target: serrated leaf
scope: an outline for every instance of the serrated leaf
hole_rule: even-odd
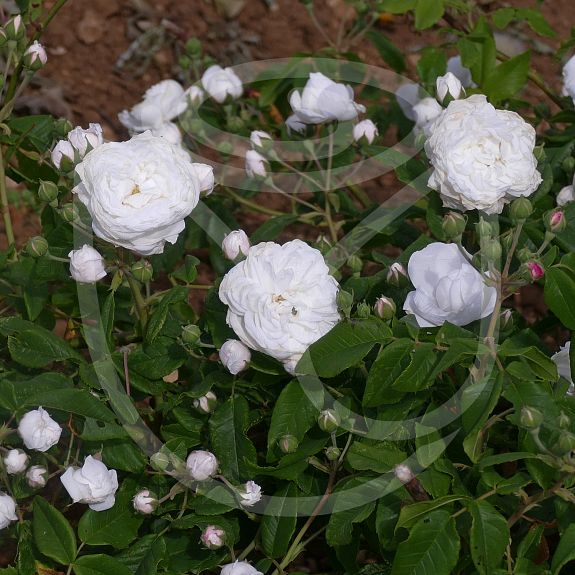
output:
[[[415,7],[415,25],[416,29],[421,30],[431,27],[434,24],[442,17],[445,9],[443,0],[417,0],[417,3]]]
[[[509,530],[506,519],[486,500],[469,502],[468,509],[472,517],[472,524],[470,534],[470,543],[472,559],[480,575],[488,575],[494,572],[500,565],[506,548],[509,543]]]
[[[123,564],[116,559],[107,555],[98,554],[96,555],[85,555],[77,559],[74,563],[73,567],[75,575],[132,575],[131,571]]]
[[[561,267],[552,267],[546,270],[545,279],[544,299],[547,305],[564,325],[571,330],[575,330],[575,306],[572,305],[575,300],[575,280],[572,273]]]
[[[131,571],[132,575],[156,575],[159,563],[165,559],[167,550],[164,538],[155,534],[150,534],[144,536],[135,543],[129,548],[116,555],[116,559],[126,566]]]
[[[468,497],[461,495],[449,495],[432,500],[413,503],[402,507],[396,529],[402,528],[411,528],[421,519],[433,511],[444,506],[450,505],[457,501],[469,499]]]
[[[146,332],[146,343],[151,344],[159,335],[165,323],[169,312],[170,306],[182,301],[186,301],[188,294],[188,290],[184,287],[180,286],[176,286],[169,291],[162,299],[159,304],[155,309],[148,324]]]
[[[379,473],[384,473],[389,471],[396,465],[404,461],[407,457],[406,453],[400,450],[395,444],[391,443],[380,442],[372,445],[355,441],[348,450],[347,457],[348,464],[355,470],[370,470]]]
[[[33,530],[35,543],[41,553],[62,565],[68,565],[74,561],[77,551],[75,535],[72,528],[63,514],[42,497],[36,497],[34,500],[33,513]]]
[[[58,362],[72,359],[79,363],[84,362],[78,353],[69,346],[67,342],[47,330],[36,326],[36,328],[24,330],[8,337],[8,347],[13,360],[27,367],[36,368],[43,367],[53,362]]]
[[[298,491],[295,484],[291,482],[275,493],[266,507],[261,524],[261,541],[264,552],[270,557],[276,558],[284,556],[288,549],[290,541],[294,533],[297,522],[297,503]]]
[[[551,564],[551,570],[553,575],[557,575],[568,562],[575,560],[575,524],[570,524],[562,534],[554,554]]]
[[[529,70],[530,58],[530,52],[526,52],[507,61],[502,63],[490,70],[482,85],[483,90],[490,100],[497,102],[503,100],[513,97],[517,92],[523,88],[527,80]]]

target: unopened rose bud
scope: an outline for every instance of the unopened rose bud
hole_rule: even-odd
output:
[[[436,90],[437,98],[440,103],[443,103],[448,94],[455,100],[459,98],[463,90],[463,87],[459,79],[451,72],[447,72],[446,74],[437,78],[436,83]]]
[[[395,316],[396,312],[396,304],[392,299],[382,295],[382,296],[377,299],[374,306],[374,311],[376,316],[384,320],[390,320]]]
[[[568,156],[570,157],[565,158],[562,163],[562,169],[569,175],[573,174],[572,173],[575,168],[575,160],[572,156]]]
[[[245,157],[246,161],[245,166],[246,173],[249,178],[265,178],[267,175],[267,161],[265,157],[255,150],[247,150]]]
[[[571,419],[565,412],[561,411],[558,420],[558,426],[562,429],[569,429],[571,425]]]
[[[460,238],[464,231],[467,223],[466,217],[461,214],[454,212],[448,212],[444,217],[442,223],[442,228],[445,234],[448,239],[456,239]]]
[[[551,232],[555,234],[561,232],[566,229],[567,223],[565,213],[561,210],[554,210],[546,215],[545,220],[545,224],[547,229]]]
[[[107,275],[104,259],[97,250],[90,246],[84,245],[81,249],[71,251],[68,255],[70,259],[70,275],[76,282],[83,283],[94,283],[101,279]]]
[[[329,239],[324,235],[319,235],[315,243],[315,247],[323,254],[321,255],[325,255],[331,250],[332,246],[332,245]]]
[[[78,157],[82,158],[90,151],[98,147],[104,143],[103,130],[100,124],[96,123],[90,123],[88,129],[83,129],[80,125],[71,130],[67,135],[67,139],[78,153]]]
[[[273,145],[273,141],[271,135],[264,131],[259,130],[251,131],[250,140],[253,147],[257,149],[267,150]]]
[[[192,324],[188,324],[182,328],[181,335],[182,341],[187,344],[192,346],[197,344],[200,340],[201,332],[200,328],[196,325]]]
[[[30,70],[36,71],[43,67],[47,62],[47,54],[45,49],[38,41],[34,41],[27,49],[24,53],[22,61],[24,66]]]
[[[138,492],[134,497],[132,501],[134,509],[138,512],[142,514],[152,514],[159,504],[159,501],[154,493],[146,489],[145,489]]]
[[[510,211],[509,211],[511,220],[515,222],[522,221],[526,220],[533,212],[533,208],[532,204],[530,200],[524,197],[520,197],[512,202],[510,205]]]
[[[187,54],[191,56],[196,57],[200,55],[202,51],[202,43],[198,38],[194,37],[189,39],[188,39],[185,45],[185,49]]]
[[[353,295],[341,289],[337,293],[336,299],[336,303],[339,310],[343,311],[346,316],[348,316],[351,309],[353,305]]]
[[[357,306],[357,311],[356,313],[358,318],[363,319],[368,319],[371,315],[371,307],[365,302],[360,302]]]
[[[4,25],[4,29],[7,39],[11,41],[16,41],[23,37],[25,33],[25,28],[22,19],[21,15],[17,15],[12,18]]]
[[[545,273],[543,266],[539,263],[535,261],[529,261],[526,265],[529,272],[530,276],[533,281],[537,281],[543,277]]]
[[[567,204],[575,201],[575,191],[572,185],[570,185],[562,188],[558,194],[556,200],[558,206],[561,207],[567,205]]]
[[[54,123],[54,130],[57,135],[61,138],[67,138],[67,135],[72,131],[74,127],[72,123],[68,120],[64,118],[58,118]]]
[[[217,146],[217,150],[224,156],[228,156],[233,153],[234,148],[232,143],[227,141],[221,141]]]
[[[500,243],[497,239],[493,238],[488,238],[481,242],[481,255],[489,261],[494,262],[498,261],[501,257],[502,253],[502,248]]]
[[[560,453],[564,454],[565,453],[575,450],[575,434],[565,431],[561,435],[559,439],[558,445]]]
[[[74,148],[68,140],[60,140],[54,147],[51,152],[51,161],[55,167],[65,173],[69,172],[74,168],[76,155]]]
[[[490,223],[486,221],[481,217],[479,221],[476,225],[476,231],[480,238],[489,237],[492,235],[492,227]]]
[[[366,119],[359,122],[354,126],[353,131],[353,138],[355,142],[360,142],[360,140],[365,139],[368,144],[372,144],[378,134],[379,134],[377,126],[370,119]]]
[[[193,404],[196,409],[202,412],[207,414],[212,412],[215,407],[217,403],[217,397],[212,391],[208,391],[203,397],[197,398],[193,400]]]
[[[262,495],[262,491],[260,486],[253,481],[247,481],[238,491],[238,495],[240,499],[240,504],[244,507],[251,507],[261,500]]]
[[[226,536],[226,532],[221,528],[215,525],[210,525],[203,530],[201,537],[201,541],[204,546],[209,549],[217,549],[221,547],[225,544]]]
[[[537,409],[532,407],[523,406],[521,410],[520,417],[520,425],[525,428],[531,430],[539,428],[544,418],[543,414]]]
[[[6,33],[4,29],[2,28],[0,28],[0,48],[4,46],[5,46],[8,41],[8,38]]]
[[[282,452],[287,454],[295,452],[297,450],[299,442],[295,436],[287,434],[283,436],[278,440],[278,444]]]
[[[23,450],[19,449],[11,449],[4,458],[3,461],[6,472],[10,475],[14,475],[23,473],[26,469],[28,464],[29,458],[27,454]]]
[[[243,343],[237,340],[227,340],[222,346],[219,351],[219,356],[222,363],[232,375],[235,375],[247,368],[251,359],[251,352]]]
[[[243,129],[245,124],[243,120],[238,116],[232,116],[227,119],[226,124],[227,129],[232,133],[238,133]]]
[[[38,196],[41,201],[48,203],[52,202],[57,199],[59,192],[58,186],[54,182],[41,180],[39,185],[38,192]]]
[[[9,526],[12,521],[17,521],[18,517],[16,514],[16,501],[10,496],[0,492],[0,530],[5,528]]]
[[[150,456],[150,465],[158,471],[165,471],[170,466],[171,462],[170,457],[165,453],[159,451]]]
[[[393,470],[394,474],[401,483],[406,484],[413,480],[414,476],[411,470],[406,464],[400,464],[395,466]]]
[[[334,461],[338,460],[341,455],[341,451],[338,447],[332,446],[326,448],[325,452],[326,454],[326,458],[330,461]]]
[[[500,315],[500,330],[510,330],[513,326],[514,322],[513,317],[513,311],[509,308],[502,311]]]
[[[525,263],[534,258],[536,255],[533,251],[526,247],[518,250],[517,249],[516,255],[519,261],[523,263]]]
[[[186,467],[191,478],[196,481],[205,481],[217,473],[219,462],[211,452],[203,450],[194,450],[188,456],[186,462]]]
[[[247,257],[251,245],[248,236],[242,229],[238,230],[235,230],[226,235],[222,243],[222,250],[226,258],[232,261],[236,260],[240,254]]]
[[[40,236],[36,236],[29,239],[26,245],[26,252],[31,256],[36,258],[44,256],[48,252],[49,246],[48,242],[44,237]]]
[[[74,204],[70,203],[66,203],[61,206],[58,212],[61,218],[66,222],[70,223],[78,220],[80,216],[78,209]]]
[[[151,263],[148,260],[142,259],[133,264],[130,269],[131,272],[135,279],[143,283],[147,283],[152,279],[153,275],[153,268]]]
[[[407,284],[408,280],[408,276],[407,271],[403,265],[398,262],[394,262],[390,267],[387,274],[386,280],[389,285],[396,287],[403,287]]]
[[[321,430],[330,433],[334,432],[341,424],[341,419],[339,415],[334,410],[330,409],[326,409],[321,411],[318,418],[318,424]]]
[[[42,466],[31,466],[28,470],[26,474],[26,478],[29,486],[34,489],[38,489],[42,488],[46,485],[48,473],[47,469]]]

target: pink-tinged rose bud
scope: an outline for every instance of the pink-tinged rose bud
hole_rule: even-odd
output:
[[[394,470],[394,474],[401,483],[406,484],[410,482],[414,477],[414,476],[411,470],[408,466],[403,464],[400,464],[395,466]]]
[[[204,481],[216,474],[219,465],[217,459],[211,452],[203,450],[195,450],[190,453],[186,461],[186,467],[192,479],[198,481]]]
[[[401,263],[395,262],[390,267],[386,278],[388,283],[393,286],[398,287],[404,287],[407,283],[408,275],[406,269]]]
[[[132,501],[134,509],[138,512],[144,514],[151,514],[155,510],[159,503],[156,497],[153,493],[146,489],[145,489],[138,492],[134,497]]]
[[[54,147],[51,153],[51,158],[52,162],[57,169],[61,169],[62,171],[67,172],[73,169],[75,161],[75,150],[71,143],[67,140],[60,140]]]
[[[225,531],[221,528],[215,525],[209,525],[203,532],[201,536],[201,541],[204,546],[209,549],[215,549],[219,548],[223,546],[225,542],[226,535]]]
[[[25,67],[29,69],[34,71],[38,70],[44,66],[47,62],[47,54],[44,48],[38,41],[34,41],[27,49],[24,54],[23,59],[23,63]]]
[[[233,261],[241,254],[247,257],[251,245],[247,234],[242,230],[234,230],[225,236],[222,245],[222,250],[226,258]]]
[[[211,390],[203,396],[199,398],[193,400],[193,404],[195,408],[202,412],[207,414],[213,411],[217,402],[217,397]]]
[[[374,311],[377,316],[382,319],[387,320],[392,319],[396,312],[396,306],[393,300],[384,296],[382,296],[376,300],[374,307]]]
[[[267,175],[267,159],[258,152],[254,150],[250,150],[246,152],[246,162],[245,167],[248,177],[253,178],[265,178]]]
[[[31,488],[37,489],[42,488],[46,485],[48,473],[47,469],[45,467],[36,465],[30,467],[26,473],[26,477],[28,484]]]
[[[567,223],[564,212],[561,210],[556,210],[549,215],[548,220],[548,228],[550,232],[557,233],[563,231],[566,227]]]
[[[543,266],[539,262],[531,261],[526,264],[531,276],[532,281],[537,281],[543,277],[545,273]]]
[[[4,30],[8,39],[12,41],[17,40],[22,37],[25,33],[25,28],[23,24],[21,15],[18,14],[9,20],[4,26]]]

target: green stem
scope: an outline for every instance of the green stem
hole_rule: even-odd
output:
[[[132,293],[137,313],[143,331],[144,333],[147,323],[148,317],[146,305],[141,292],[140,287],[138,283],[134,277],[130,273],[126,271],[125,275]]]
[[[15,245],[15,239],[11,217],[9,207],[5,174],[3,152],[0,147],[0,197],[1,209],[4,223],[5,231],[9,247]]]

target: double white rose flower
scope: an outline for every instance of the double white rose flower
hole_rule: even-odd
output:
[[[9,526],[10,522],[18,520],[16,513],[16,503],[14,499],[8,495],[0,492],[0,529],[3,529]]]
[[[7,473],[10,475],[14,475],[22,473],[26,470],[28,463],[29,459],[27,454],[23,451],[19,449],[11,449],[4,458],[3,462]]]
[[[211,65],[204,73],[201,79],[201,83],[205,91],[215,100],[219,103],[223,103],[228,97],[235,99],[241,97],[243,90],[243,86],[242,82],[235,72],[230,68],[223,68],[218,65]]]
[[[353,120],[361,113],[365,112],[365,107],[354,102],[354,93],[352,88],[348,85],[337,83],[319,72],[311,72],[302,92],[294,91],[290,97],[290,104],[297,119],[304,124],[318,124],[336,120],[340,121]]]
[[[537,169],[537,161],[533,153],[535,144],[535,129],[514,112],[495,109],[483,95],[477,94],[465,99],[452,101],[436,120],[431,128],[431,135],[425,144],[426,153],[434,169],[427,185],[439,192],[446,207],[462,210],[479,209],[488,214],[500,214],[505,204],[518,197],[531,195],[541,183],[541,176]]]
[[[84,464],[81,468],[69,467],[61,477],[61,481],[74,503],[78,502],[88,504],[90,508],[95,511],[102,511],[112,508],[115,502],[115,494],[118,488],[117,474],[115,470],[109,470],[104,463],[94,458],[90,455],[85,460]]]
[[[497,292],[495,288],[486,285],[482,276],[467,260],[456,244],[432,243],[421,250],[413,253],[408,263],[408,272],[412,283],[416,289],[408,294],[404,304],[404,309],[407,313],[414,314],[420,327],[429,327],[440,326],[446,321],[459,326],[463,326],[489,315],[493,312],[496,302]]]
[[[185,219],[197,205],[201,191],[210,192],[213,186],[213,172],[211,167],[204,164],[193,163],[185,151],[162,138],[155,137],[148,131],[125,142],[112,142],[104,144],[91,151],[75,169],[81,181],[73,190],[86,207],[92,218],[92,226],[96,235],[116,246],[122,246],[141,255],[162,254],[165,242],[176,243],[179,234],[185,229]]]
[[[575,56],[572,56],[565,64],[562,71],[563,79],[563,95],[571,97],[575,103]]]
[[[340,319],[336,299],[339,288],[337,281],[331,276],[321,253],[300,240],[296,239],[281,245],[271,242],[261,243],[251,247],[245,260],[238,263],[225,275],[219,289],[219,296],[222,302],[228,306],[227,321],[241,341],[250,348],[267,354],[282,362],[288,371],[293,372],[295,366],[308,347],[329,331]]]
[[[58,443],[62,429],[41,406],[37,409],[26,413],[19,422],[18,432],[23,441],[26,448],[44,452]]]
[[[84,245],[81,249],[71,251],[68,255],[70,258],[70,273],[72,278],[76,281],[82,283],[93,283],[106,276],[105,261],[98,251],[88,245]]]

